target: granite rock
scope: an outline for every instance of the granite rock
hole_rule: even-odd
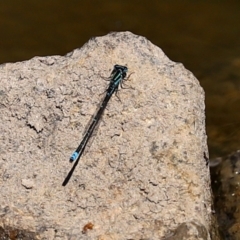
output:
[[[1,197],[0,202],[0,226],[4,229],[26,231],[31,238],[40,239],[177,239],[173,236],[187,229],[186,239],[209,239],[212,226],[211,195],[208,161],[208,150],[206,142],[204,92],[197,79],[182,64],[171,61],[162,50],[143,37],[127,32],[121,32],[93,38],[81,48],[73,51],[65,56],[36,57],[25,62],[9,63],[0,66],[0,100],[1,116],[0,127],[1,131],[0,148],[1,153],[0,170]],[[96,133],[81,159],[67,185],[63,188],[62,183],[72,166],[68,159],[78,145],[92,117],[104,96],[108,84],[107,80],[115,64],[128,66],[128,78],[124,83],[124,89],[118,90],[118,97],[112,96]]]

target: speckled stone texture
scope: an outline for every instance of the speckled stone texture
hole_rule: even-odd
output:
[[[1,132],[0,147],[1,154],[0,169],[0,186],[1,190],[0,205],[0,227],[11,230],[17,237],[17,231],[26,231],[30,239],[180,239],[210,239],[211,226],[212,222],[209,171],[207,160],[208,152],[205,133],[204,92],[196,78],[183,65],[169,60],[162,50],[143,37],[127,32],[121,32],[91,39],[83,47],[63,56],[36,57],[26,62],[8,63],[0,66],[0,103],[1,113],[0,128]],[[125,81],[124,89],[119,90],[118,97],[112,96],[96,133],[81,159],[68,184],[63,188],[62,183],[73,165],[68,159],[78,145],[93,115],[98,108],[108,84],[107,80],[115,64],[128,66],[130,78]]]

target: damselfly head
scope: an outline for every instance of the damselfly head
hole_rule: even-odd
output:
[[[112,71],[116,71],[121,70],[123,74],[124,73],[127,73],[128,69],[126,66],[124,66],[116,64],[115,66],[114,64],[114,70]]]
[[[116,64],[116,66],[115,64],[113,70],[111,74],[111,78],[114,79],[114,75],[115,76],[121,77],[121,79],[124,79],[126,76],[128,69],[126,66],[124,66]]]

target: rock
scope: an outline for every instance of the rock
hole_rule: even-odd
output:
[[[34,186],[34,182],[32,180],[28,179],[22,179],[22,185],[27,189],[32,189]]]
[[[239,206],[240,196],[239,184],[240,180],[240,149],[226,156],[213,159],[211,161],[211,173],[213,181],[212,180],[212,185],[214,196],[214,203],[219,224],[219,228],[224,239],[240,239],[240,214],[238,210]]]
[[[15,63],[8,63],[0,66],[1,130],[1,175],[0,222],[3,229],[23,229],[40,239],[160,239],[177,236],[188,236],[184,239],[210,239],[213,220],[211,209],[211,195],[208,162],[207,158],[208,154],[205,129],[204,92],[196,78],[181,64],[173,62],[156,46],[143,37],[127,32],[119,32],[92,39],[82,47],[64,56],[36,57],[28,61]],[[72,166],[68,159],[78,145],[92,117],[104,96],[108,84],[105,80],[110,74],[115,64],[128,66],[128,78],[123,85],[124,89],[119,90],[118,97],[112,95],[97,132],[91,142],[90,146],[80,160],[67,185],[63,188],[62,184]],[[188,232],[184,235],[185,228]]]

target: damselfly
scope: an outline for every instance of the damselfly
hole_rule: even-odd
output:
[[[123,80],[127,79],[126,78],[127,73],[128,69],[126,66],[116,65],[115,65],[113,69],[109,78],[110,82],[108,88],[107,88],[105,97],[100,106],[83,138],[81,142],[74,153],[72,154],[70,158],[70,162],[76,161],[74,165],[68,175],[64,181],[62,185],[65,186],[68,182],[74,170],[77,165],[79,160],[83,153],[90,138],[93,133],[95,128],[100,120],[103,113],[113,93],[118,91],[119,85],[122,86]]]

